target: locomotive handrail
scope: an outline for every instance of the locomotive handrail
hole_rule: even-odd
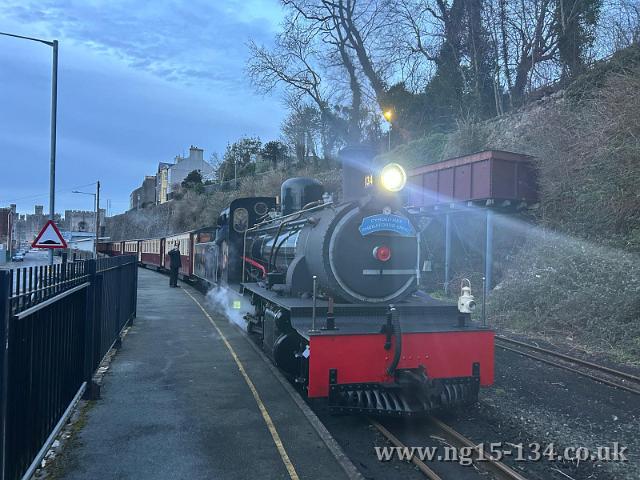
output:
[[[252,231],[260,231],[267,232],[278,228],[280,224],[276,225],[274,225],[266,227],[263,227],[255,229],[249,229]],[[306,219],[298,220],[294,219],[287,222],[284,222],[290,225],[296,226],[295,225],[307,223],[308,219],[304,218]]]
[[[299,214],[313,211],[322,209],[322,208],[334,205],[333,201],[325,203],[307,209],[303,209],[280,217],[274,218],[261,222],[246,230],[245,229],[245,233],[249,231],[253,231],[259,229],[263,225],[270,223],[276,220],[283,220],[295,215],[299,215]]]
[[[273,245],[270,252],[269,259],[267,265],[267,269],[271,270],[271,266],[274,254],[274,251],[281,232],[284,226],[294,222],[299,219],[303,212],[302,210],[298,212],[298,216],[296,218],[282,222],[281,221],[279,225],[277,231],[273,240]]]
[[[267,272],[265,267],[258,262],[254,260],[243,255],[242,258],[244,263],[246,260],[246,262],[255,267],[259,269],[262,273],[263,274],[263,278],[267,278],[266,277]]]

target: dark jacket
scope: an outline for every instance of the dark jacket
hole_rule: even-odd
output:
[[[177,249],[173,249],[168,252],[168,254],[170,258],[170,269],[179,269],[181,265],[181,260],[180,251]]]

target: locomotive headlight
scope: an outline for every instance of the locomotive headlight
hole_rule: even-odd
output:
[[[396,163],[390,163],[383,168],[380,174],[380,183],[385,189],[391,192],[397,192],[403,189],[407,180],[406,172],[402,166]]]

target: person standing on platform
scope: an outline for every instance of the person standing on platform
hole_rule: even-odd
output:
[[[177,288],[178,273],[181,265],[181,256],[179,248],[179,242],[176,241],[173,248],[168,252],[170,263],[169,261],[170,273],[170,287]]]

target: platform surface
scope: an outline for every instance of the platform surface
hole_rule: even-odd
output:
[[[203,295],[183,283],[181,288],[168,288],[168,277],[140,268],[139,276],[138,315],[105,377],[100,399],[87,411],[86,420],[67,449],[59,479],[191,479],[291,479],[347,478],[345,472],[294,401],[244,335],[212,306]],[[290,461],[288,468],[245,378],[212,321],[216,324],[237,356],[257,392]],[[212,318],[208,319],[188,293],[203,305]]]

